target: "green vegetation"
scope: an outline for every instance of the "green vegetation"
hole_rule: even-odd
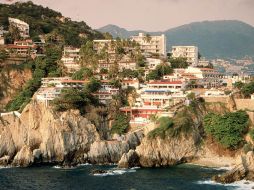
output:
[[[93,73],[91,69],[86,68],[82,68],[78,71],[77,71],[72,75],[72,79],[75,80],[84,80],[89,78],[93,76]]]
[[[174,69],[175,68],[186,68],[190,65],[187,63],[187,59],[185,58],[180,57],[178,58],[169,58],[169,60],[167,60],[171,63],[171,67]]]
[[[252,93],[253,95],[254,91],[254,81],[251,82],[246,84],[245,83],[241,89],[241,91],[245,97],[250,97]]]
[[[32,1],[22,3],[18,2],[10,5],[0,4],[0,26],[4,26],[7,31],[9,26],[8,17],[12,17],[20,19],[26,22],[30,25],[30,34],[33,40],[39,39],[39,35],[43,35],[43,34],[47,35],[49,41],[50,40],[62,41],[65,45],[79,46],[84,43],[87,39],[100,38],[104,38],[102,34],[98,32],[93,30],[84,22],[78,22],[72,21],[68,18],[64,18],[60,13],[52,10],[48,8],[45,8],[41,6],[33,4]],[[15,29],[12,29],[12,32],[6,34],[7,41],[12,41],[20,36],[16,35]]]
[[[252,128],[249,132],[249,134],[253,141],[254,139],[254,128]]]
[[[112,126],[111,133],[114,134],[118,134],[120,135],[126,133],[129,127],[129,118],[125,115],[121,113],[122,114],[118,114],[112,124]]]
[[[1,62],[7,59],[9,55],[8,56],[8,52],[4,49],[0,49],[0,62]]]
[[[18,110],[20,111],[29,103],[31,98],[36,91],[37,91],[41,84],[41,78],[49,76],[53,77],[60,76],[61,72],[57,65],[57,61],[59,60],[61,56],[61,52],[62,52],[60,48],[56,46],[50,46],[46,47],[46,56],[42,58],[38,58],[34,61],[32,60],[25,64],[29,64],[32,69],[33,73],[32,79],[28,81],[24,87],[18,95],[11,101],[7,104],[6,109],[8,111],[14,111]]]
[[[164,75],[170,74],[174,71],[173,70],[167,63],[163,63],[159,65],[158,65],[155,70],[152,70],[147,76],[147,80],[157,80],[161,79]]]
[[[61,93],[60,97],[54,99],[53,102],[53,107],[55,111],[65,111],[71,109],[78,109],[82,115],[86,113],[86,106],[90,105],[97,106],[99,105],[99,101],[96,97],[91,94],[95,92],[100,88],[100,83],[96,80],[95,79],[91,79],[91,80],[88,84],[87,83],[83,89],[64,89]]]
[[[227,113],[223,115],[219,115],[214,113],[210,113],[205,116],[204,120],[204,124],[205,132],[209,135],[210,135],[219,143],[224,147],[226,148],[233,149],[237,149],[242,143],[244,141],[243,136],[247,131],[248,126],[249,122],[249,118],[246,112],[244,111],[236,111],[238,112]]]
[[[169,129],[173,127],[174,124],[171,118],[167,117],[162,117],[158,119],[159,126],[153,130],[148,133],[148,138],[152,138],[159,137],[163,139],[165,138],[166,134],[166,133]]]

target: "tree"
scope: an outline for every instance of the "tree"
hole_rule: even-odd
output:
[[[96,70],[98,67],[98,63],[99,59],[98,55],[94,49],[93,48],[93,43],[92,41],[88,41],[85,43],[86,44],[82,46],[80,50],[80,61],[82,66],[88,68],[93,69],[91,70]]]
[[[75,72],[74,74],[73,72],[72,79],[75,80],[83,80],[88,79],[93,76],[93,73],[91,69],[87,68],[81,68],[80,70]]]
[[[241,145],[244,140],[243,136],[247,131],[248,126],[249,122],[249,118],[248,114],[244,111],[236,111],[238,112],[227,113],[223,115],[219,115],[214,113],[210,113],[205,116],[204,121],[204,126],[205,132],[209,135],[210,135],[219,143],[224,147],[227,148],[232,149],[236,149]]]
[[[178,57],[180,58],[170,58],[169,61],[171,63],[171,67],[174,68],[186,68],[190,65],[187,63],[187,59],[182,57]]]
[[[127,132],[127,131],[129,127],[129,121],[130,119],[125,115],[121,113],[122,114],[118,114],[112,124],[111,134],[112,133],[113,134],[117,134],[121,135]]]
[[[157,80],[161,79],[164,75],[170,74],[174,71],[173,70],[168,64],[169,63],[164,62],[162,63],[155,68],[157,69],[150,71],[150,72],[147,77],[147,80]]]

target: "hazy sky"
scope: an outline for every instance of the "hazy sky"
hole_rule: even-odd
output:
[[[177,26],[195,21],[212,20],[227,20],[235,19],[243,21],[254,26],[254,0],[33,0],[33,2],[46,6],[59,11],[65,16],[72,18],[74,20],[84,20],[89,25],[94,28],[98,28],[108,24],[115,24],[130,30],[137,29],[141,29],[149,31],[154,31],[165,30]],[[0,0],[0,2],[4,2],[7,0]]]

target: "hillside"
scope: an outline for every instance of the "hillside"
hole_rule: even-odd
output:
[[[168,51],[172,45],[198,45],[201,55],[210,58],[215,58],[219,57],[226,58],[241,58],[246,55],[254,57],[254,27],[240,21],[230,20],[224,21],[208,21],[191,23],[161,32],[150,33],[153,34],[159,34],[164,33],[167,37]],[[121,37],[128,37],[139,32],[135,31],[128,31],[124,29],[115,26],[113,27],[108,26],[98,30],[111,33],[114,37],[118,35]]]
[[[30,35],[33,39],[37,40],[39,35],[44,34],[52,34],[60,36],[64,41],[65,44],[69,45],[80,46],[85,39],[102,38],[102,34],[96,31],[91,29],[85,22],[79,22],[73,21],[68,18],[63,17],[61,13],[55,11],[48,8],[42,7],[43,6],[33,4],[31,1],[24,3],[20,3],[18,2],[10,5],[4,4],[0,4],[0,26],[3,26],[5,30],[8,30],[9,23],[8,22],[8,17],[12,17],[20,19],[26,22],[30,25]]]

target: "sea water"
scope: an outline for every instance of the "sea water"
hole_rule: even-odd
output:
[[[181,165],[173,167],[163,168],[135,168],[122,170],[113,165],[111,166],[98,166],[86,164],[70,169],[63,169],[57,166],[41,166],[26,168],[0,168],[0,190],[25,190],[29,189],[42,190],[70,190],[74,189],[97,190],[164,190],[229,190],[233,189],[244,190],[249,190],[254,188],[254,183],[243,181],[227,185],[218,184],[210,180],[213,175],[225,172],[221,170],[191,165]],[[106,173],[92,175],[91,171],[95,169],[101,169],[106,171]]]

